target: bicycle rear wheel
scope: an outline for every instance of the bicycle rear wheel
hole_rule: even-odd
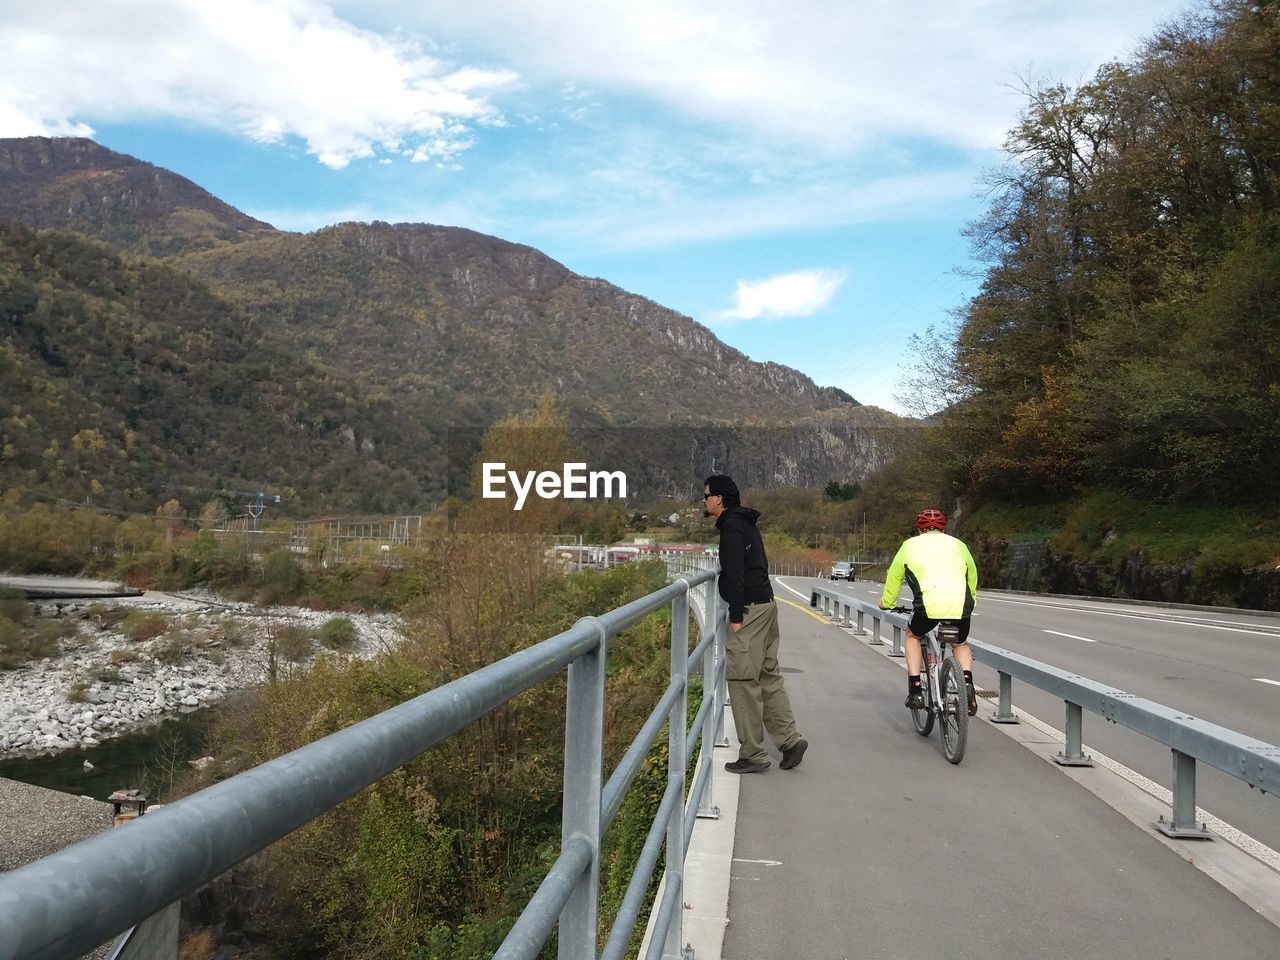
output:
[[[934,714],[931,689],[928,676],[924,675],[922,684],[925,706],[920,709],[911,709],[912,718],[915,729],[918,734],[926,737],[932,732],[934,725]]]
[[[968,711],[967,692],[962,670],[955,659],[949,657],[943,664],[940,680],[942,702],[940,706],[941,730],[945,757],[951,764],[958,764],[963,758],[967,744],[968,722]]]

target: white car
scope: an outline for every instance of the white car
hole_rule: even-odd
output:
[[[851,563],[846,561],[841,561],[833,564],[830,574],[830,578],[832,581],[842,579],[850,581],[854,580],[853,571],[853,567]]]

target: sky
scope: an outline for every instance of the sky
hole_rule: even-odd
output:
[[[694,318],[755,360],[783,363],[867,403],[902,412],[911,387],[911,335],[950,327],[981,275],[962,232],[985,209],[982,175],[1002,162],[1001,144],[1023,107],[1026,82],[1084,83],[1105,62],[1129,58],[1153,31],[1188,8],[1165,0],[922,0],[916,3],[820,0],[591,0],[334,0],[0,0],[0,136],[82,136],[181,174],[230,204],[281,229],[305,231],[344,221],[426,222],[466,227],[538,248],[579,274],[601,278]]]

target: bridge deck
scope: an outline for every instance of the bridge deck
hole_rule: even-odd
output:
[[[946,763],[936,729],[929,739],[917,737],[902,703],[906,684],[901,666],[807,612],[783,603],[781,660],[801,730],[812,744],[801,766],[791,771],[771,770],[741,778],[723,957],[729,960],[756,958],[982,958],[1218,958],[1280,956],[1280,929],[1076,782],[984,721],[971,723],[968,753],[959,767]]]

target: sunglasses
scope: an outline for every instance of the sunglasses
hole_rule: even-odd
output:
[[[710,498],[716,496],[721,496],[718,494],[710,493],[706,493],[703,497],[703,502]]]

